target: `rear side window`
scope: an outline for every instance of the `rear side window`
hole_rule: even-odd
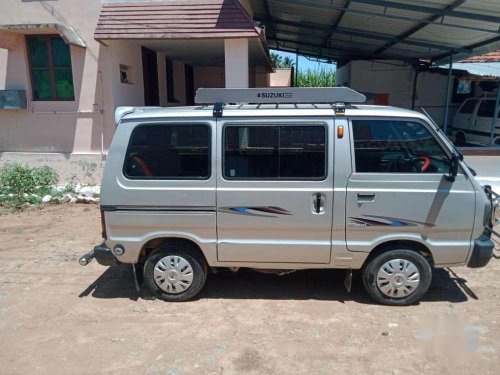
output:
[[[140,125],[133,131],[125,158],[124,175],[131,179],[208,179],[210,175],[210,126],[201,124],[191,125]]]
[[[352,120],[354,141],[356,172],[370,173],[448,173],[450,165],[449,158],[429,131],[420,123],[408,121],[372,120]]]
[[[459,113],[464,114],[472,114],[474,111],[475,107],[477,103],[477,100],[467,100],[462,106],[459,111]]]
[[[237,126],[229,125],[224,128],[224,178],[229,179],[274,179],[293,180],[308,179],[319,180],[326,177],[326,127],[321,125],[317,126]]]
[[[488,117],[492,119],[495,108],[495,100],[483,100],[480,105],[477,114],[478,117]]]

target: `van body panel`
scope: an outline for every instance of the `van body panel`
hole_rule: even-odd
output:
[[[333,118],[291,118],[279,120],[264,117],[249,120],[248,118],[219,119],[218,125],[217,149],[221,150],[219,157],[224,154],[224,132],[227,127],[242,125],[253,127],[272,126],[325,126],[327,154],[326,177],[321,180],[301,180],[225,179],[221,168],[218,173],[217,190],[217,212],[218,260],[222,262],[263,262],[326,264],[330,262],[333,198]],[[315,213],[314,206],[317,194],[321,195],[323,208],[321,213]]]
[[[473,241],[472,230],[474,226],[475,192],[471,183],[464,175],[457,175],[455,182],[450,182],[442,175],[365,174],[356,172],[349,178],[347,196],[347,247],[353,251],[370,251],[378,245],[393,240],[408,240],[420,242],[430,249],[436,265],[465,263]],[[373,194],[373,201],[364,201],[359,198],[365,194]]]
[[[142,248],[151,239],[171,237],[188,239],[196,243],[203,251],[208,261],[215,261],[216,251],[216,176],[217,170],[215,146],[210,146],[210,159],[211,173],[209,178],[196,180],[188,179],[146,179],[142,178],[132,179],[125,177],[123,172],[127,149],[132,132],[139,126],[146,124],[206,125],[210,127],[210,144],[215,145],[216,133],[215,121],[208,119],[191,118],[173,119],[165,119],[145,120],[134,123],[124,123],[117,127],[111,146],[111,152],[105,166],[102,184],[101,205],[104,211],[108,239],[105,244],[112,249],[119,243],[126,249],[120,261],[137,263]]]
[[[122,246],[127,250],[121,257],[121,261],[136,263],[141,250],[145,244],[152,240],[162,238],[181,238],[189,240],[198,245],[205,255],[209,264],[216,262],[216,211],[208,212],[185,211],[174,209],[167,212],[139,211],[123,211],[105,212],[108,234],[107,247],[114,248],[117,244]]]

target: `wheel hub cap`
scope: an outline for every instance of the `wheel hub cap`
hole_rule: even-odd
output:
[[[413,293],[417,288],[420,282],[420,275],[417,267],[410,261],[403,259],[393,259],[382,265],[377,274],[377,286],[380,291],[387,296],[394,298],[403,298]]]
[[[156,264],[154,270],[154,279],[159,288],[169,293],[176,294],[183,292],[189,288],[193,281],[193,277],[194,273],[192,267],[188,261],[182,257],[173,255],[174,256],[167,256],[159,260]]]

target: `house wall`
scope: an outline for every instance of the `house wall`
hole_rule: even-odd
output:
[[[198,66],[194,68],[194,82],[195,90],[199,88],[223,88],[225,84],[225,67],[219,66],[213,67]]]
[[[292,69],[288,68],[277,68],[275,72],[271,73],[269,73],[269,85],[272,87],[290,87],[292,83]]]
[[[87,44],[87,48],[70,46],[75,100],[63,102],[53,101],[32,101],[30,74],[27,59],[25,36],[19,33],[8,33],[10,51],[2,50],[0,66],[6,65],[6,78],[0,81],[0,89],[25,89],[28,100],[28,110],[0,111],[0,151],[43,152],[55,152],[68,153],[75,152],[100,153],[101,146],[100,141],[101,115],[99,111],[102,100],[96,91],[100,59],[100,45],[93,40],[93,28],[88,26],[97,22],[100,5],[99,0],[89,0],[86,7],[76,7],[74,1],[53,3],[47,2],[21,2],[14,0],[4,0],[1,5],[10,11],[0,13],[0,24],[10,24],[14,18],[17,23],[61,23],[73,25]]]
[[[336,77],[338,85],[345,85],[355,90],[369,94],[388,94],[389,100],[389,105],[406,108],[412,108],[413,83],[415,71],[412,66],[400,61],[388,61],[380,62],[359,60],[350,62],[337,70]],[[438,124],[442,124],[444,119],[447,79],[447,75],[431,72],[418,72],[415,108],[424,107]],[[453,103],[450,107],[450,122],[459,105]]]
[[[28,100],[28,110],[0,110],[0,165],[17,160],[33,165],[47,164],[55,167],[64,180],[76,182],[84,176],[86,181],[99,181],[105,157],[115,129],[114,111],[117,106],[144,106],[144,90],[142,64],[141,41],[126,40],[106,41],[104,45],[94,40],[94,32],[103,0],[87,0],[83,7],[81,0],[43,1],[2,0],[2,8],[9,11],[0,12],[0,24],[41,24],[58,23],[74,27],[86,44],[86,48],[70,45],[75,96],[75,100],[63,102],[51,101],[33,101],[25,40],[25,35],[17,32],[0,32],[0,43],[9,50],[0,48],[0,89],[25,89]],[[185,104],[186,91],[184,62],[173,60],[175,96],[178,102],[168,104],[165,59],[169,52],[158,52],[158,70],[160,105],[164,106]],[[194,89],[201,87],[224,87],[225,76],[224,67],[208,67],[194,66]],[[255,85],[262,86],[266,83],[264,68],[254,68],[252,79]],[[120,79],[120,64],[128,66],[129,83],[122,83]],[[245,2],[244,7],[251,11],[250,2]]]

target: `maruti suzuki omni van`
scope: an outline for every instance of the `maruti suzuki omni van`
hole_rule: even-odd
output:
[[[408,305],[420,300],[429,288],[433,268],[452,266],[484,267],[491,258],[494,245],[491,239],[492,228],[498,221],[498,196],[478,183],[455,148],[428,118],[420,113],[399,108],[362,105],[365,96],[347,88],[300,89],[296,88],[268,88],[264,89],[199,89],[196,96],[197,106],[169,108],[118,108],[116,112],[117,127],[106,164],[101,187],[101,205],[104,242],[79,260],[84,266],[94,258],[102,265],[125,263],[134,265],[135,274],[143,273],[145,283],[156,297],[168,301],[182,301],[192,298],[200,292],[211,269],[244,267],[274,271],[331,268],[361,271],[364,287],[376,302],[391,305]]]

